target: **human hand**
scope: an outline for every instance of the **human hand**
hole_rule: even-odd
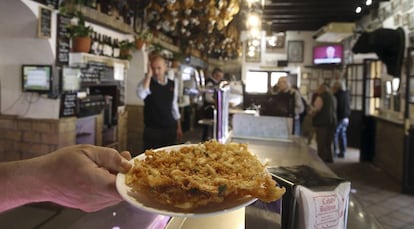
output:
[[[119,154],[115,149],[95,146],[91,145],[76,145],[63,148],[39,158],[42,165],[44,180],[41,181],[45,187],[45,197],[47,201],[51,201],[64,206],[76,208],[89,212],[98,210],[115,204],[121,201],[121,198],[115,189],[116,172],[127,172],[131,167],[127,160],[131,159],[130,153],[126,151]]]
[[[151,63],[152,62],[148,61],[147,66],[147,72],[145,76],[145,77],[147,80],[152,79],[150,78],[154,75],[153,74]]]

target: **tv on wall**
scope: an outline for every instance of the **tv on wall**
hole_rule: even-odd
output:
[[[313,49],[313,63],[314,65],[333,64],[342,64],[343,60],[343,46],[340,44],[326,44],[328,45],[323,45],[315,46]]]
[[[52,87],[52,66],[50,65],[22,65],[22,88],[24,92],[48,93],[51,91]]]

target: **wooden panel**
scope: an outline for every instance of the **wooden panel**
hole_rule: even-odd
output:
[[[374,159],[374,163],[380,167],[386,172],[399,181],[402,181],[403,163],[404,132],[403,125],[394,123],[381,119],[377,119],[376,124],[375,148],[376,150]]]

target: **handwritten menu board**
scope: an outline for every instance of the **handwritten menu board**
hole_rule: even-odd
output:
[[[57,34],[56,39],[57,37],[56,48],[56,65],[68,65],[69,63],[70,44],[70,40],[67,35],[68,31],[67,28],[70,23],[70,18],[61,14],[57,14]]]
[[[49,8],[43,7],[39,7],[39,11],[38,28],[38,36],[42,38],[50,38],[51,36],[52,10]]]
[[[64,93],[66,94],[62,94],[61,99],[60,113],[60,117],[62,117],[75,116],[77,113],[77,93]]]

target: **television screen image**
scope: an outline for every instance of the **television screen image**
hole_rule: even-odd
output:
[[[338,44],[335,44],[331,45],[326,45],[318,46],[314,47],[313,52],[313,64],[317,65],[320,64],[341,64],[343,60],[343,46]]]
[[[52,69],[51,65],[23,65],[22,68],[22,83],[23,91],[28,92],[32,92],[47,93],[51,91],[52,85],[51,75]]]
[[[67,67],[63,67],[62,69],[61,78],[61,90],[66,92],[70,91],[69,92],[79,91],[80,89],[81,70],[78,68]]]

